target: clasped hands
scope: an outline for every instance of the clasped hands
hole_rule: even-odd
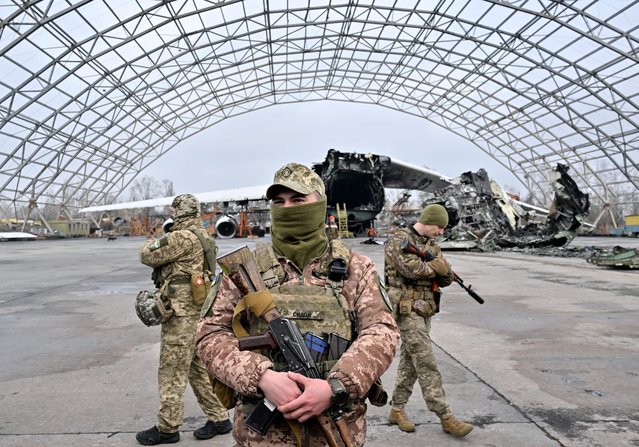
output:
[[[278,372],[271,370],[267,370],[260,379],[258,385],[268,400],[276,406],[286,419],[294,419],[302,423],[321,414],[331,406],[332,390],[327,380],[308,378],[298,373],[290,372]]]

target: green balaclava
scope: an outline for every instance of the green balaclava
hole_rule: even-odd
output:
[[[310,260],[318,257],[326,250],[328,243],[324,224],[327,203],[323,181],[315,172],[303,165],[295,163],[289,163],[277,171],[274,177],[274,183],[267,189],[267,197],[271,199],[278,187],[285,187],[303,194],[310,194],[317,191],[321,198],[315,202],[289,207],[270,206],[272,222],[271,230],[272,244],[276,253],[290,259],[301,271]]]
[[[425,207],[419,219],[419,223],[426,225],[435,225],[441,227],[446,227],[449,221],[449,217],[446,209],[444,206],[437,204],[430,204]]]

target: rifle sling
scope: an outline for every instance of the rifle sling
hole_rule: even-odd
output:
[[[240,299],[234,309],[232,324],[233,331],[237,338],[248,336],[249,334],[240,322],[240,317],[242,312],[248,309],[256,316],[259,318],[266,315],[270,310],[277,309],[271,293],[267,290],[263,290],[247,294]]]

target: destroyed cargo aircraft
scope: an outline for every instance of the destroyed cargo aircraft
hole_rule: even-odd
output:
[[[439,203],[447,208],[451,221],[445,231],[442,246],[450,248],[476,248],[480,249],[560,247],[569,243],[587,218],[590,205],[588,195],[582,192],[568,173],[568,166],[558,163],[552,173],[552,186],[555,196],[548,210],[530,205],[512,198],[497,184],[490,180],[485,170],[464,173],[451,184],[433,193],[432,197],[424,202],[424,206],[431,203]]]
[[[328,214],[338,218],[337,207],[346,208],[349,228],[355,235],[363,235],[366,229],[373,227],[376,218],[385,205],[385,188],[396,188],[426,191],[435,191],[450,184],[451,178],[430,169],[414,165],[382,155],[368,153],[342,152],[330,148],[323,162],[313,164],[312,168],[324,181],[326,189]]]
[[[422,191],[430,194],[428,203],[440,203],[448,209],[451,221],[445,233],[448,243],[467,248],[558,246],[566,244],[572,239],[588,212],[588,196],[581,193],[563,165],[558,165],[555,171],[555,202],[549,211],[516,201],[509,196],[481,170],[476,173],[465,173],[455,180],[433,170],[382,155],[345,152],[330,149],[322,162],[313,164],[312,168],[325,182],[329,214],[339,219],[338,208],[346,210],[349,231],[356,235],[364,235],[369,228],[373,228],[377,217],[385,205],[385,188]],[[220,203],[225,210],[232,204],[241,204],[248,211],[258,208],[264,211],[267,185],[194,193],[201,203]],[[174,197],[166,197],[139,201],[93,206],[81,209],[80,212],[102,212],[129,209],[168,206]],[[238,220],[226,212],[215,224],[218,237],[234,237],[238,229]]]
[[[568,167],[559,163],[552,172],[552,186],[556,197],[548,210],[513,199],[495,182],[490,179],[485,170],[463,173],[460,177],[453,179],[430,169],[414,165],[382,155],[339,152],[331,148],[323,162],[314,164],[313,168],[325,181],[329,213],[337,216],[337,206],[347,206],[349,228],[362,235],[366,228],[373,226],[374,220],[383,208],[385,200],[385,187],[426,192],[429,198],[422,204],[439,203],[446,207],[451,220],[444,234],[444,247],[489,249],[515,247],[527,247],[564,246],[570,242],[588,215],[589,207],[588,195],[581,192],[575,182],[568,174]]]

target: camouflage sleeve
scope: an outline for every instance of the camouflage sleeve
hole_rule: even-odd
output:
[[[152,239],[147,241],[142,247],[139,252],[140,262],[151,267],[158,267],[184,258],[194,252],[194,245],[193,236],[187,231],[178,231],[176,232],[171,232],[166,235],[167,239],[167,244],[157,249],[152,251],[151,247],[156,241]]]
[[[397,232],[387,241],[385,248],[385,262],[391,262],[399,274],[405,278],[414,279],[434,278],[436,274],[428,265],[428,263],[424,261],[416,255],[404,252],[401,248],[402,241],[407,237],[405,233]]]
[[[394,357],[399,336],[399,331],[392,315],[384,305],[383,298],[378,286],[377,275],[373,262],[367,257],[353,252],[348,271],[349,276],[344,285],[343,293],[354,307],[357,317],[358,337],[335,365],[328,378],[337,378],[344,384],[353,399],[360,399],[364,398],[373,382],[383,374],[389,367]]]
[[[258,389],[258,382],[266,370],[273,367],[272,362],[263,355],[249,351],[240,351],[238,347],[238,341],[232,330],[232,321],[234,309],[242,294],[228,278],[224,275],[215,302],[208,315],[199,321],[196,342],[196,351],[210,373],[223,382],[241,394],[249,396],[258,396],[260,393]]]

